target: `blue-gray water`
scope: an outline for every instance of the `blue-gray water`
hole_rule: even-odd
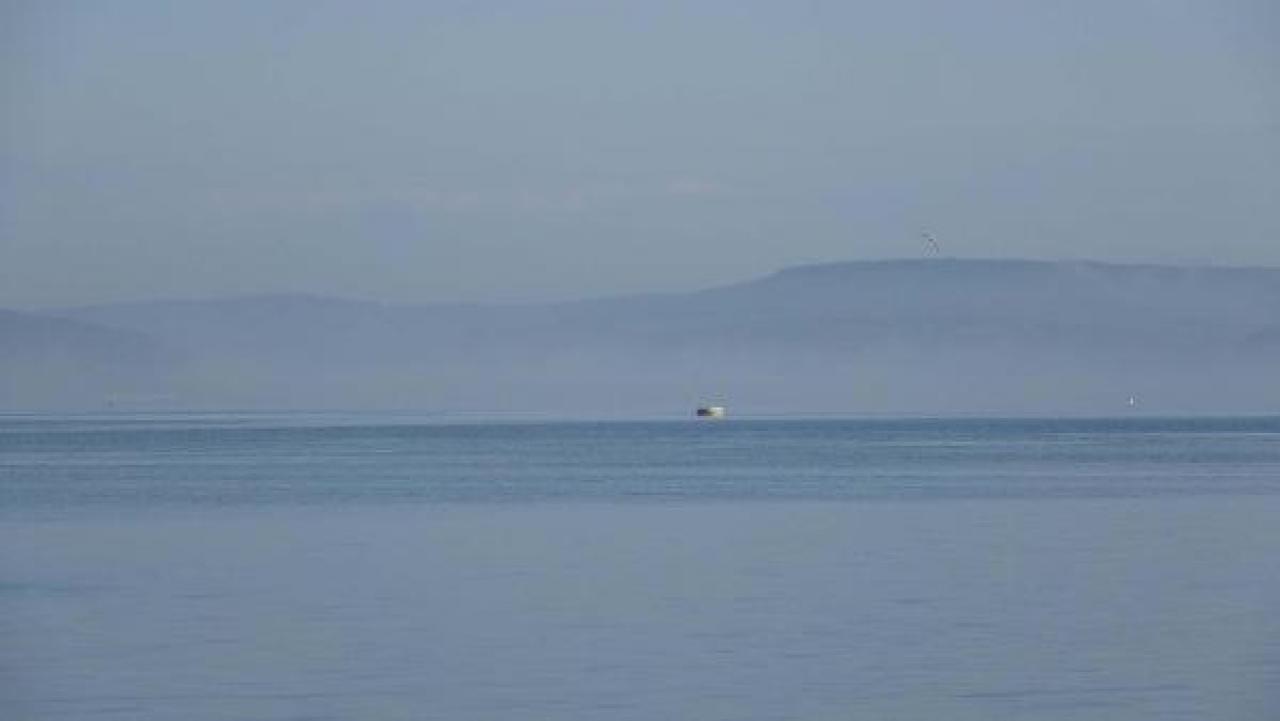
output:
[[[20,719],[1275,719],[1280,715],[1280,476],[1280,419],[946,420],[770,420],[610,422],[456,421],[402,417],[213,415],[209,416],[0,417],[0,717]]]

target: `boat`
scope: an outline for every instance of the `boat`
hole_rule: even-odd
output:
[[[696,409],[695,415],[699,418],[724,418],[726,415],[726,410],[724,406],[712,405],[701,406]]]

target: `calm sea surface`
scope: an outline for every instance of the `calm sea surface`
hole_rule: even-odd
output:
[[[1280,418],[1056,420],[787,420],[555,422],[313,414],[309,415],[0,416],[0,719],[1122,719],[1279,719],[1280,692]]]

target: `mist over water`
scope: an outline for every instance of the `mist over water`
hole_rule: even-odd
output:
[[[718,401],[742,413],[853,413],[1074,415],[1268,413],[1280,407],[1280,270],[1141,266],[1082,263],[938,259],[808,266],[697,293],[605,298],[566,304],[497,306],[401,306],[298,295],[64,308],[0,319],[0,338],[11,341],[0,355],[0,406],[15,409],[385,409],[431,411],[517,411],[622,416],[683,414],[702,402]]]

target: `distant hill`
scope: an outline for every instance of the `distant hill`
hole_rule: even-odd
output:
[[[175,368],[176,358],[156,339],[143,333],[38,314],[0,310],[0,409],[19,409],[58,406],[84,407],[113,402],[116,397],[136,397],[142,393],[150,393],[156,382]]]
[[[402,306],[302,296],[279,296],[101,306],[58,311],[73,321],[139,334],[185,358],[181,372],[161,391],[196,406],[377,407],[552,410],[609,413],[679,411],[706,398],[720,398],[737,410],[881,412],[1129,412],[1128,398],[1148,412],[1280,411],[1280,269],[1120,265],[1099,263],[935,259],[825,264],[793,268],[740,284],[697,292],[522,306]]]

